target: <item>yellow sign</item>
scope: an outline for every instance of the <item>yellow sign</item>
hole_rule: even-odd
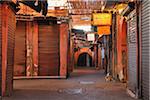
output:
[[[98,26],[98,34],[101,35],[107,35],[111,34],[110,30],[110,26]]]
[[[93,16],[93,25],[111,25],[112,23],[112,15],[108,13],[94,13]]]

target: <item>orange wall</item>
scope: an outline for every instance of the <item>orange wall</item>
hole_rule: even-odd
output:
[[[127,28],[126,24],[125,19],[122,17],[118,15],[117,18],[117,74],[118,74],[120,79],[122,79],[122,74],[125,79],[125,76],[127,75],[123,75],[125,67],[127,67],[124,63],[123,65],[123,60],[126,64],[127,57],[122,55],[126,54],[128,53],[126,53],[127,51],[127,39],[126,26]],[[124,50],[124,54],[123,53]]]

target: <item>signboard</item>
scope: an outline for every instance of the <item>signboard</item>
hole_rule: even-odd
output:
[[[110,30],[110,26],[98,26],[98,30],[97,28],[98,32],[98,34],[101,35],[107,35],[111,34]]]
[[[93,25],[111,25],[112,23],[112,15],[108,13],[94,13],[93,16]]]
[[[78,25],[91,25],[91,15],[85,15],[87,16],[83,15],[74,15],[70,16],[72,17],[72,24],[73,26]]]
[[[87,40],[90,41],[94,41],[95,39],[95,34],[94,33],[91,33],[87,34]]]

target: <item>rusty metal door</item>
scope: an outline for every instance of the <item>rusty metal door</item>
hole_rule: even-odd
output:
[[[25,76],[26,74],[26,70],[25,72],[26,68],[26,22],[22,21],[17,21],[17,23],[15,35],[15,44],[14,59],[14,76]]]
[[[138,57],[137,59],[138,52],[137,49],[137,36],[136,21],[136,10],[135,10],[131,12],[128,17],[127,25],[127,29],[128,43],[128,82],[127,80],[129,90],[130,90],[134,93],[136,94],[137,90],[137,81],[138,83],[137,78],[137,65],[138,67],[137,62]]]
[[[59,26],[57,25],[53,25],[55,24],[49,25],[49,24],[44,22],[40,22],[39,25],[39,75],[42,76],[58,76],[59,74],[59,64],[60,66],[59,61],[60,63],[59,56]]]

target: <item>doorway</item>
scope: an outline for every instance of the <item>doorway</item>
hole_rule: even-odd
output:
[[[78,58],[77,65],[79,67],[92,67],[92,57],[87,53],[84,53],[80,54]]]

